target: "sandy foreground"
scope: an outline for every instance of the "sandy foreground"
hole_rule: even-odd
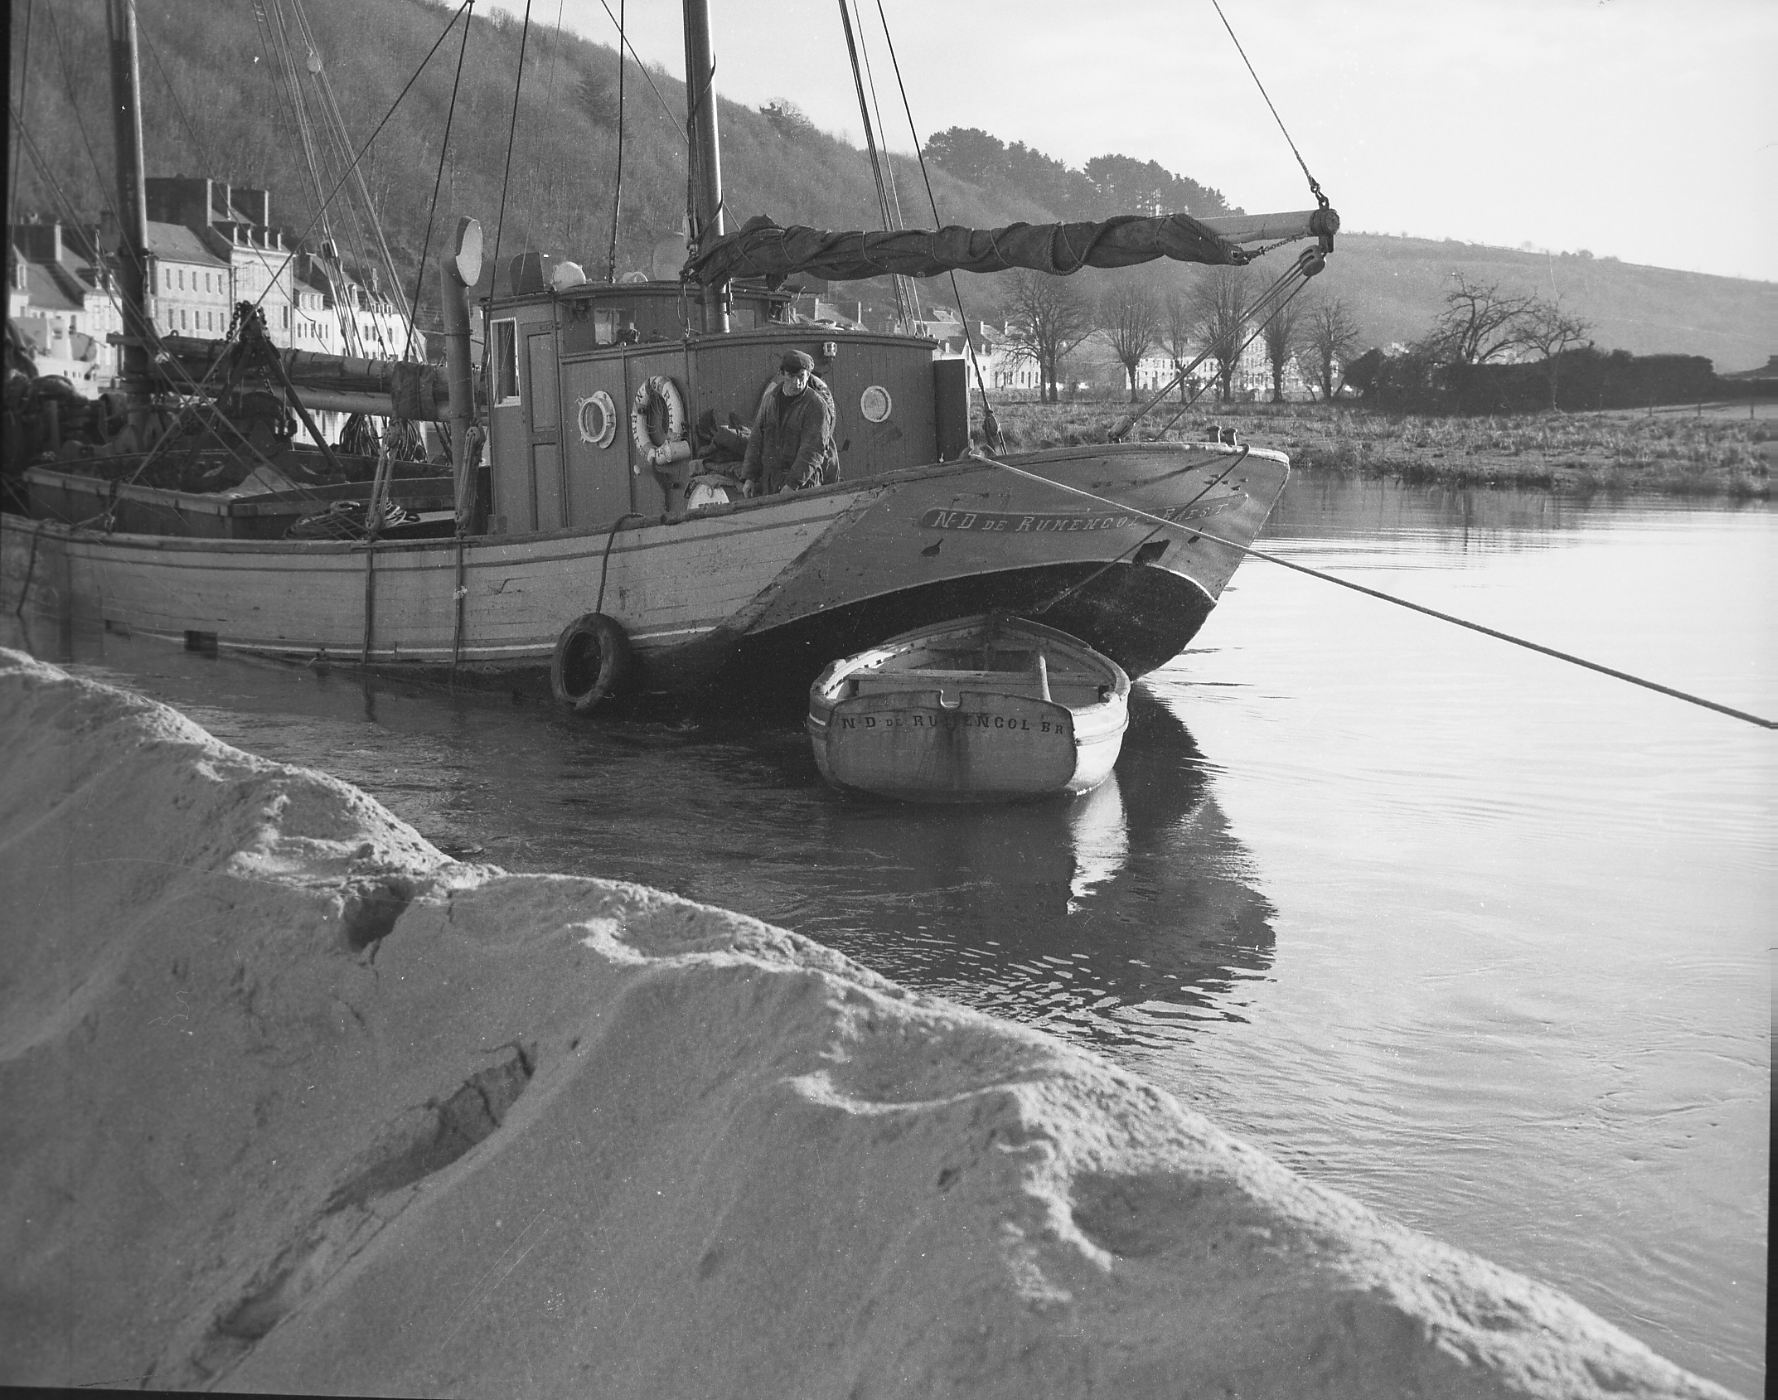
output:
[[[1147,1084],[1053,1038],[907,991],[796,934],[633,884],[506,872],[450,860],[366,795],[326,776],[229,749],[171,709],[0,650],[0,1115],[0,1383],[490,1397],[1068,1397],[1725,1396],[1554,1290],[1409,1230],[1288,1171]]]

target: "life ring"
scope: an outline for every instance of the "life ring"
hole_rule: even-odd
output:
[[[609,394],[601,389],[578,401],[576,418],[581,441],[603,449],[610,446],[615,436],[617,425],[615,404]]]
[[[675,445],[686,443],[688,421],[684,397],[675,382],[669,376],[652,376],[638,386],[632,399],[631,430],[634,444],[645,461],[652,465],[660,465],[689,456],[689,449],[675,449]]]
[[[616,622],[602,613],[587,613],[566,627],[558,638],[550,668],[551,687],[556,700],[578,714],[586,714],[627,689],[633,667],[632,652],[626,635]]]

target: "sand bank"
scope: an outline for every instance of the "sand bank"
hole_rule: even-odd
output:
[[[170,709],[0,650],[0,884],[7,912],[0,972],[0,1382],[503,1397],[1061,1397],[1724,1396],[1557,1292],[1404,1228],[1285,1169],[1138,1079],[1049,1037],[909,992],[796,934],[638,886],[457,864],[366,796],[334,779],[233,751]]]

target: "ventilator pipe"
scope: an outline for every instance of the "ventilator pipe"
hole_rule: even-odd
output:
[[[483,250],[482,231],[477,219],[462,217],[450,247],[440,258],[442,320],[444,324],[447,369],[448,407],[457,527],[460,534],[466,529],[473,510],[474,495],[470,449],[470,430],[474,416],[473,368],[470,341],[471,324],[467,292],[481,276]]]

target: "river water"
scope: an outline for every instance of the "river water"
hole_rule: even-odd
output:
[[[1680,1364],[1750,1395],[1763,1393],[1774,911],[1778,911],[1778,740],[1772,732],[1255,560],[1245,565],[1192,649],[1136,687],[1132,726],[1113,781],[1075,803],[945,812],[846,800],[823,788],[797,725],[570,720],[529,701],[435,691],[246,660],[190,655],[158,643],[9,622],[0,639],[176,705],[227,743],[331,772],[369,791],[449,853],[506,866],[635,880],[799,930],[906,984],[1051,1030],[1137,1071],[1290,1165],[1422,1230],[1561,1288]],[[1292,561],[1766,717],[1778,716],[1778,510],[1634,501],[1580,503],[1535,492],[1417,488],[1310,478],[1293,481],[1261,544]]]

